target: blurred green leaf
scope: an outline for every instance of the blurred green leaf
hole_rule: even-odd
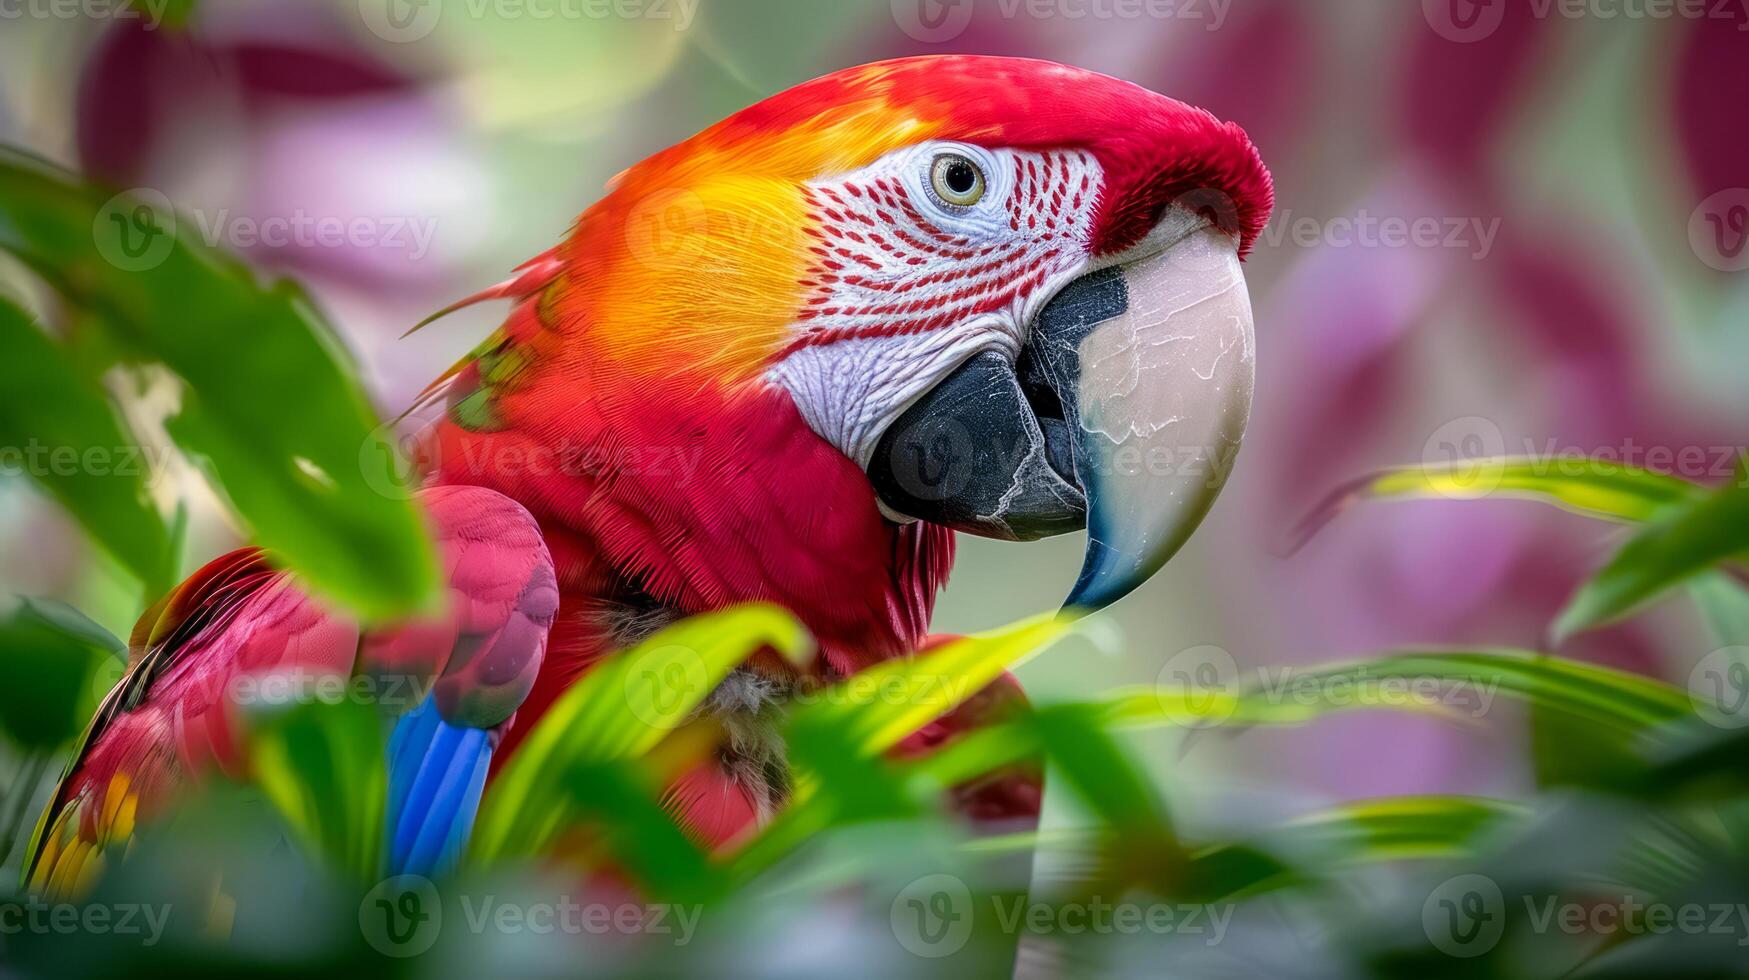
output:
[[[33,325],[23,310],[0,298],[0,348],[7,352],[0,360],[0,476],[12,470],[29,476],[64,506],[83,526],[92,539],[139,579],[149,594],[158,595],[173,583],[171,533],[147,493],[148,465],[138,439],[129,433],[104,394],[84,383],[52,340]]]
[[[1718,643],[1724,646],[1749,646],[1749,590],[1736,580],[1720,571],[1698,576],[1689,587],[1690,593]]]
[[[682,831],[670,813],[662,807],[636,767],[622,763],[578,764],[553,777],[562,782],[577,811],[591,818],[590,825],[599,829],[604,844],[613,856],[615,866],[624,870],[650,894],[671,902],[696,902],[718,897],[727,886],[727,879],[712,862],[709,856]]]
[[[1001,629],[960,638],[912,658],[881,663],[837,684],[809,693],[807,701],[793,710],[784,731],[796,777],[789,804],[774,820],[735,855],[731,864],[738,877],[748,879],[786,857],[815,834],[837,823],[889,818],[913,810],[902,792],[903,784],[878,757],[901,740],[970,698],[1006,670],[1041,652],[1072,629],[1073,619],[1048,613]]]
[[[1081,706],[1097,712],[1103,728],[1178,726],[1190,729],[1302,724],[1337,711],[1364,709],[1404,710],[1470,721],[1491,710],[1496,696],[1503,694],[1633,736],[1687,714],[1690,706],[1686,693],[1656,679],[1540,653],[1502,648],[1481,650],[1409,650],[1386,653],[1372,659],[1295,668],[1245,684],[1226,679],[1205,688],[1154,687],[1124,688]],[[912,766],[913,777],[948,784],[959,782],[1039,751],[1020,724],[980,728]]]
[[[1408,796],[1360,800],[1294,820],[1264,839],[1271,847],[1302,853],[1308,848],[1331,856],[1338,863],[1452,856],[1466,853],[1469,840],[1502,821],[1526,814],[1527,808],[1518,803],[1482,797],[1448,796]]]
[[[1560,712],[1602,728],[1634,734],[1687,715],[1691,705],[1685,693],[1660,680],[1541,653],[1503,648],[1476,651],[1412,650],[1390,653],[1370,660],[1295,671],[1295,682],[1315,689],[1337,679],[1374,685],[1383,680],[1429,679],[1465,691],[1465,710],[1477,717],[1492,707],[1482,701],[1501,693],[1537,706]]]
[[[574,817],[579,806],[563,776],[578,767],[641,757],[684,721],[730,671],[761,650],[771,648],[797,663],[812,653],[812,640],[790,614],[770,605],[750,605],[719,613],[691,617],[659,632],[637,646],[593,667],[546,712],[486,794],[471,844],[471,857],[481,861],[540,854]]]
[[[1749,554],[1749,457],[1741,458],[1729,483],[1708,495],[1670,511],[1632,537],[1603,568],[1583,584],[1558,617],[1553,631],[1558,638],[1624,618],[1671,588],[1728,559]]]
[[[167,428],[184,449],[207,460],[212,476],[250,525],[258,541],[320,592],[374,620],[433,605],[439,598],[435,551],[393,463],[394,451],[339,341],[294,286],[283,282],[263,287],[240,262],[195,240],[161,194],[149,191],[110,196],[43,162],[9,149],[0,151],[0,248],[13,253],[74,305],[90,311],[134,357],[161,362],[187,383],[181,413]]]
[[[360,881],[374,882],[381,876],[387,779],[382,722],[376,707],[348,697],[332,703],[321,701],[251,707],[249,741],[255,782],[313,855],[320,855]]]
[[[126,643],[76,608],[57,599],[32,596],[17,596],[22,611],[29,614],[93,648],[107,652],[113,659],[123,664],[127,663],[128,651]]]
[[[1057,614],[1043,614],[1002,629],[959,638],[911,658],[882,662],[828,689],[812,693],[807,702],[793,712],[788,727],[798,740],[826,731],[851,750],[864,755],[878,754],[970,698],[1007,670],[1028,660],[1070,631],[1073,621]]]
[[[1122,883],[1150,885],[1163,894],[1173,894],[1184,885],[1188,856],[1176,835],[1160,792],[1103,728],[1100,710],[1073,705],[1038,708],[1021,723],[1031,727],[1051,764],[1051,772],[1058,774],[1097,817],[1107,841],[1105,875]]]
[[[1189,880],[1194,884],[1193,896],[1202,901],[1224,901],[1289,885],[1316,881],[1340,869],[1382,862],[1457,857],[1468,853],[1470,842],[1483,832],[1526,812],[1524,806],[1481,797],[1416,796],[1366,799],[1307,815],[1251,839],[1196,848],[1190,857]]]
[[[94,699],[92,679],[100,662],[112,656],[121,642],[89,620],[56,602],[30,599],[16,601],[0,618],[0,728],[17,744],[28,749],[50,749],[78,735]]]
[[[1703,487],[1678,478],[1605,460],[1555,460],[1527,457],[1501,457],[1407,466],[1385,470],[1353,480],[1333,491],[1296,526],[1288,548],[1295,551],[1333,519],[1354,504],[1369,499],[1476,499],[1503,497],[1537,500],[1583,515],[1623,523],[1640,523],[1656,518],[1706,495]],[[1584,472],[1570,472],[1575,466]]]

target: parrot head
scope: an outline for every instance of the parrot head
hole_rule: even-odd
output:
[[[941,55],[884,62],[837,72],[766,99],[619,174],[563,243],[494,295],[524,295],[526,311],[470,364],[450,414],[470,430],[594,431],[593,441],[622,444],[660,418],[665,439],[707,439],[724,461],[705,497],[734,496],[733,516],[718,498],[641,505],[644,533],[677,551],[683,511],[696,504],[692,527],[736,522],[763,505],[808,525],[822,551],[834,545],[831,520],[877,522],[892,535],[914,525],[1021,541],[1088,528],[1084,565],[1067,605],[1095,609],[1121,598],[1158,569],[1190,536],[1223,484],[1246,423],[1253,383],[1253,322],[1240,262],[1271,212],[1272,181],[1245,133],[1201,110],[1108,76],[1043,61]],[[806,430],[808,445],[755,431],[793,421]],[[646,566],[640,578],[671,594],[681,588]],[[591,540],[614,547],[620,536],[594,529]]]

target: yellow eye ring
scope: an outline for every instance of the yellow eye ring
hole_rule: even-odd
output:
[[[943,153],[934,158],[931,168],[931,190],[941,202],[954,207],[969,207],[975,204],[983,197],[986,187],[985,176],[976,163],[964,155],[953,153]]]

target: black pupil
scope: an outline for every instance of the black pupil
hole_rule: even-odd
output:
[[[975,185],[976,179],[976,173],[971,164],[963,160],[953,160],[948,163],[944,176],[946,186],[956,194],[965,194],[971,191]]]

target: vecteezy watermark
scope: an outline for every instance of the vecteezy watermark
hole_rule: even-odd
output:
[[[1501,486],[1509,468],[1540,478],[1554,477],[1577,478],[1615,474],[1627,469],[1645,469],[1703,483],[1735,479],[1739,460],[1749,452],[1749,446],[1721,444],[1645,444],[1628,437],[1618,444],[1585,446],[1565,445],[1555,438],[1524,438],[1510,443],[1496,422],[1484,416],[1466,416],[1442,424],[1423,442],[1422,469],[1430,488],[1443,495],[1465,499],[1489,495]]]
[[[171,0],[0,0],[0,21],[28,19],[89,20],[137,20],[145,30],[154,30],[164,22],[164,14]]]
[[[405,674],[347,674],[304,668],[290,668],[261,674],[249,673],[234,676],[226,681],[225,697],[238,706],[268,705],[283,706],[293,705],[358,703],[406,711],[423,703],[435,685],[436,677]]]
[[[178,230],[192,227],[207,246],[240,249],[344,249],[397,251],[410,261],[419,261],[428,254],[436,234],[437,218],[408,215],[322,215],[302,209],[266,216],[238,214],[229,209],[186,209],[180,217],[168,196],[152,188],[136,188],[113,196],[101,206],[93,222],[93,239],[100,255],[120,270],[134,272],[150,270],[163,263],[172,253]]]
[[[1486,715],[1493,705],[1503,678],[1497,673],[1480,669],[1467,676],[1409,675],[1367,665],[1339,668],[1277,666],[1241,671],[1231,653],[1217,645],[1198,645],[1169,656],[1156,675],[1155,693],[1165,718],[1184,728],[1216,727],[1238,713],[1244,701],[1279,707],[1286,706],[1307,709],[1369,707],[1400,709],[1426,708],[1476,718]]]
[[[988,909],[983,911],[964,880],[949,874],[932,874],[915,879],[898,892],[890,905],[889,923],[896,940],[909,952],[926,959],[952,956],[968,943],[981,914],[990,916],[985,923],[1006,935],[1172,935],[1193,937],[1212,947],[1223,940],[1235,908],[1232,904],[1214,904],[1108,901],[1098,896],[1070,902],[1046,902],[1023,895],[987,895]]]
[[[1701,659],[1691,671],[1688,686],[1691,703],[1702,718],[1714,726],[1731,729],[1749,726],[1749,646],[1728,646],[1713,651]]]
[[[437,218],[406,215],[363,216],[320,215],[298,208],[286,214],[260,216],[233,214],[227,207],[211,211],[193,209],[190,213],[205,243],[213,248],[224,244],[237,249],[274,248],[387,250],[401,252],[412,262],[427,256],[436,232]]]
[[[52,935],[111,935],[138,938],[141,946],[154,947],[161,939],[171,912],[169,904],[123,903],[98,903],[80,904],[44,902],[33,900],[0,902],[0,936],[27,934]]]
[[[1442,38],[1459,43],[1477,42],[1492,36],[1504,22],[1508,5],[1525,5],[1531,17],[1537,19],[1659,20],[1733,19],[1743,11],[1745,0],[1527,0],[1447,0],[1422,0],[1423,14],[1431,28]],[[1737,29],[1749,27],[1748,20]]]
[[[441,934],[443,918],[442,901],[434,883],[419,874],[393,876],[380,882],[366,893],[359,906],[358,917],[361,934],[372,948],[385,955],[398,958],[417,956],[429,950]]]
[[[380,495],[404,500],[416,493],[423,475],[440,471],[454,478],[475,481],[486,478],[513,481],[528,478],[568,478],[586,482],[599,479],[633,480],[646,485],[684,486],[709,477],[705,464],[706,447],[700,443],[663,445],[607,446],[566,437],[535,445],[485,439],[442,443],[436,438],[438,421],[403,430],[390,423],[379,426],[360,444],[358,461],[365,483]]]
[[[700,0],[448,0],[358,0],[359,16],[370,31],[382,39],[396,43],[414,42],[429,36],[445,13],[477,21],[490,17],[500,20],[574,21],[637,20],[669,23],[676,32],[687,30],[695,21]]]
[[[1422,906],[1422,922],[1424,933],[1435,947],[1447,955],[1464,958],[1482,955],[1498,944],[1505,927],[1506,905],[1502,890],[1491,878],[1480,874],[1464,874],[1445,880],[1431,891]]]
[[[174,247],[177,225],[176,211],[167,196],[153,188],[137,188],[113,196],[100,207],[93,221],[93,241],[100,256],[121,271],[138,272],[154,268],[167,259]]]
[[[1490,254],[1502,224],[1501,217],[1380,214],[1366,208],[1357,209],[1353,214],[1324,218],[1294,213],[1285,207],[1274,213],[1259,236],[1259,242],[1266,247],[1289,245],[1300,248],[1421,249],[1448,249],[1465,252],[1474,260],[1483,260]]]
[[[1551,894],[1528,894],[1509,904],[1499,884],[1487,875],[1472,873],[1451,877],[1432,889],[1422,906],[1422,922],[1425,935],[1436,948],[1450,956],[1469,959],[1489,953],[1501,940],[1509,917],[1514,919],[1513,928],[1531,933],[1597,937],[1684,934],[1734,937],[1737,946],[1749,946],[1749,903],[1674,903],[1642,900],[1631,895],[1592,896],[1583,899]]]
[[[1729,188],[1710,195],[1697,206],[1691,214],[1687,230],[1691,249],[1700,260],[1711,268],[1724,272],[1739,272],[1749,268],[1749,188]]]
[[[1179,21],[1195,24],[1208,31],[1219,30],[1226,21],[1233,0],[891,0],[892,17],[901,31],[915,40],[925,43],[945,43],[957,39],[970,25],[976,9],[981,7],[1005,20],[1024,18],[1042,21],[1101,22]]]
[[[27,476],[40,479],[82,476],[98,477],[141,478],[149,485],[165,472],[175,452],[168,446],[129,445],[107,446],[89,446],[49,445],[33,439],[21,446],[0,446],[0,476]]]
[[[903,675],[858,673],[831,684],[817,686],[810,684],[799,686],[790,694],[789,702],[798,705],[825,703],[847,706],[888,705],[938,705],[943,712],[965,702],[973,692],[966,677],[949,673],[909,672]]]
[[[450,896],[456,906],[446,918],[445,899],[433,882],[421,875],[389,877],[371,889],[359,904],[358,917],[361,933],[370,946],[385,955],[400,958],[416,956],[428,951],[438,940],[448,922],[462,926],[470,935],[503,934],[660,937],[678,947],[690,944],[702,916],[703,906],[665,903],[581,901],[565,894],[548,901],[520,901],[489,894],[458,893]]]
[[[640,650],[623,667],[622,693],[632,714],[651,727],[666,730],[672,728],[686,709],[704,697],[709,680],[709,673],[703,657],[694,649],[676,644]]]

